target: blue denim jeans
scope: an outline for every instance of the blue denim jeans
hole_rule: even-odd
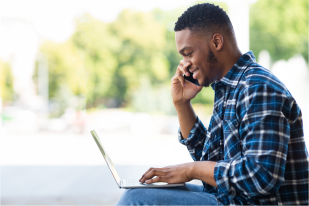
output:
[[[190,184],[186,183],[185,186],[178,187],[164,188],[143,188],[127,189],[122,195],[117,204],[118,205],[217,205],[217,201],[214,195],[203,192],[203,186],[199,185]]]

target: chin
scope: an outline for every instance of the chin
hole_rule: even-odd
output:
[[[200,81],[198,81],[201,86],[205,87],[209,87],[211,83],[207,78],[203,78],[205,79],[200,83]]]

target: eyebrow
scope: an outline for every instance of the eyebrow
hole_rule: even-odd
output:
[[[185,46],[185,47],[181,49],[179,53],[181,54],[185,51],[184,50],[191,48],[192,47],[189,47]]]

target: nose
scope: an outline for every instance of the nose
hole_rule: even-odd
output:
[[[184,59],[184,65],[187,69],[191,69],[190,68],[192,64],[193,63],[189,60],[185,58]]]

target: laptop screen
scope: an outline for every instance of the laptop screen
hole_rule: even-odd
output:
[[[111,160],[106,151],[101,143],[99,138],[97,134],[93,129],[91,132],[91,133],[101,152],[105,160],[113,175],[119,187],[120,182],[120,178]]]

